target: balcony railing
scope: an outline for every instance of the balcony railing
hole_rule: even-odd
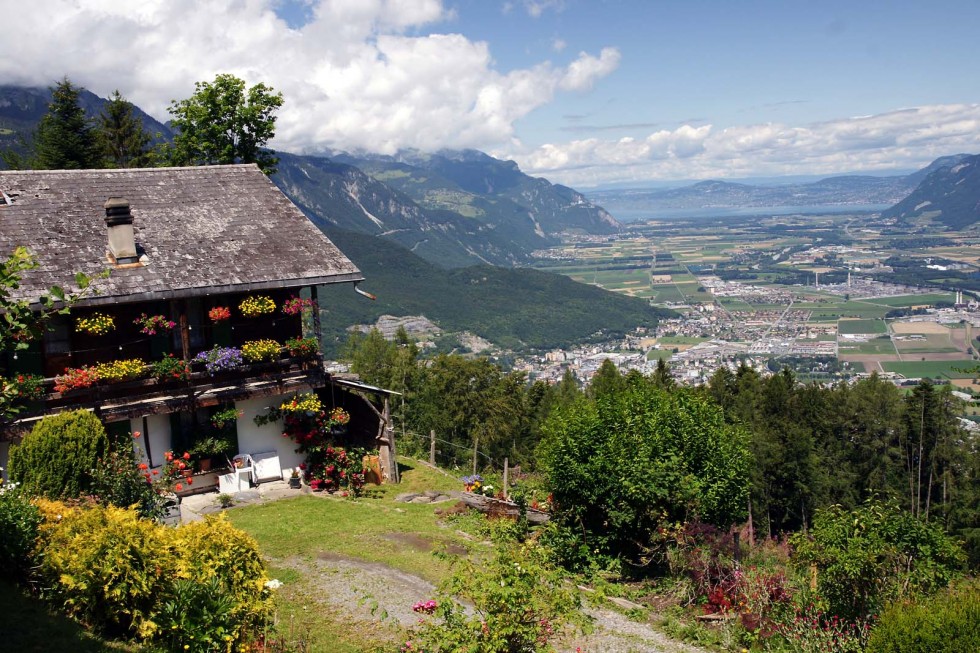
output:
[[[59,392],[54,391],[56,378],[47,378],[42,382],[45,393],[40,399],[27,403],[15,417],[18,422],[28,422],[41,415],[66,409],[90,408],[111,420],[209,405],[256,396],[283,393],[302,387],[322,387],[327,381],[320,355],[310,357],[283,357],[270,362],[248,363],[212,374],[205,371],[203,363],[190,363],[192,370],[187,380],[143,378],[107,382],[99,381],[88,387]]]

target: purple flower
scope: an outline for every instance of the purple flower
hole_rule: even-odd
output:
[[[231,347],[224,347],[216,346],[210,350],[203,351],[196,355],[193,362],[203,362],[208,373],[212,375],[220,371],[227,370],[233,370],[243,365],[243,358],[241,350]]]

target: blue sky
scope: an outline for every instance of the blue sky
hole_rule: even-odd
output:
[[[16,0],[0,0],[0,11],[19,14],[21,29],[6,32],[0,47],[0,82],[48,84],[65,75],[104,96],[115,88],[163,120],[170,100],[191,94],[195,82],[225,71],[278,88],[286,97],[274,146],[299,153],[339,149],[392,153],[401,148],[434,149],[473,147],[515,160],[528,172],[580,187],[686,179],[818,174],[912,169],[944,154],[980,151],[980,37],[980,1],[952,0],[936,3],[872,0],[833,2],[702,0],[166,0],[75,2],[68,0],[35,0],[26,11]]]

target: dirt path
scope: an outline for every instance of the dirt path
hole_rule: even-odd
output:
[[[418,617],[410,608],[415,602],[431,598],[435,589],[431,582],[380,563],[373,563],[331,553],[323,553],[314,560],[292,558],[274,562],[278,566],[294,569],[303,575],[313,587],[323,590],[311,592],[311,599],[329,608],[328,612],[342,619],[363,624],[379,635],[385,634],[396,642],[402,630],[417,623]],[[594,633],[568,638],[556,647],[560,653],[575,653],[578,647],[584,653],[705,653],[704,650],[672,640],[656,630],[648,623],[634,621],[613,610],[586,606],[585,612],[594,620]]]

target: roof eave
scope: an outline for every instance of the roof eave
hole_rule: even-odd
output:
[[[344,283],[358,283],[365,280],[359,272],[293,279],[280,279],[261,282],[255,282],[177,289],[120,295],[112,295],[85,297],[78,300],[74,305],[79,307],[88,306],[99,306],[111,304],[181,299],[246,292],[254,292],[259,291]]]

